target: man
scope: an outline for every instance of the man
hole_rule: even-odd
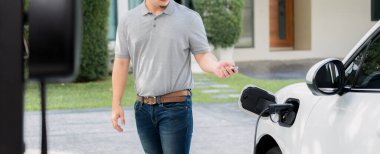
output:
[[[155,153],[176,154],[189,153],[191,139],[193,128],[191,92],[193,85],[193,80],[191,72],[191,54],[194,54],[196,60],[202,69],[207,72],[212,73],[221,78],[226,78],[233,74],[237,73],[230,68],[234,66],[233,62],[218,61],[215,57],[209,50],[205,29],[199,14],[183,6],[178,4],[173,0],[146,0],[134,9],[129,11],[120,23],[118,29],[116,41],[115,58],[112,79],[113,92],[112,113],[112,120],[113,126],[118,132],[124,131],[118,123],[119,118],[123,126],[125,124],[124,115],[121,103],[127,79],[130,60],[134,69],[135,87],[137,94],[135,106],[135,118],[139,136],[145,153],[151,154]]]

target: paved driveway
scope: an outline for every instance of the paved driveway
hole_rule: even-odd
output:
[[[80,154],[84,153],[93,154],[115,154],[119,153],[132,154],[143,153],[138,137],[134,119],[134,112],[132,108],[126,108],[126,130],[122,133],[118,133],[112,129],[110,118],[110,109],[92,109],[78,110],[48,111],[48,138],[50,154]],[[194,124],[194,131],[191,149],[191,153],[196,154],[248,154],[252,152],[254,128],[256,117],[244,113],[238,108],[236,103],[220,103],[216,104],[193,104]],[[40,112],[25,112],[25,141],[27,150],[27,154],[39,153],[40,143]]]
[[[323,59],[305,59],[303,60],[299,60],[283,61],[279,60],[273,61],[255,61],[243,62],[239,62],[235,63],[239,66],[239,72],[243,74],[251,77],[257,79],[305,79],[308,70],[316,63],[322,60]]]

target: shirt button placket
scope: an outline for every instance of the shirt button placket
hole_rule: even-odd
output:
[[[154,17],[153,25],[154,29],[156,27],[156,23],[157,17]]]

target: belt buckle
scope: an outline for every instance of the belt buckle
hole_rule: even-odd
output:
[[[144,103],[151,105],[153,105],[157,104],[156,96],[147,96],[145,97],[144,98]],[[151,98],[155,101],[151,102],[149,101],[149,97],[150,98]],[[146,103],[145,100],[146,98],[148,101]]]

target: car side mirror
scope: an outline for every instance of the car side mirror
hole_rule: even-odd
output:
[[[239,106],[244,110],[249,112],[250,113],[254,113],[258,115],[264,111],[266,109],[267,109],[270,104],[276,104],[275,96],[264,90],[258,87],[252,85],[248,85],[242,90],[239,101]],[[269,114],[263,114],[264,117],[269,116]]]
[[[344,86],[344,66],[342,62],[340,60],[332,58],[330,58],[321,61],[311,67],[306,76],[306,82],[308,87],[314,95],[320,96],[325,95],[333,95],[338,93],[341,92]]]

